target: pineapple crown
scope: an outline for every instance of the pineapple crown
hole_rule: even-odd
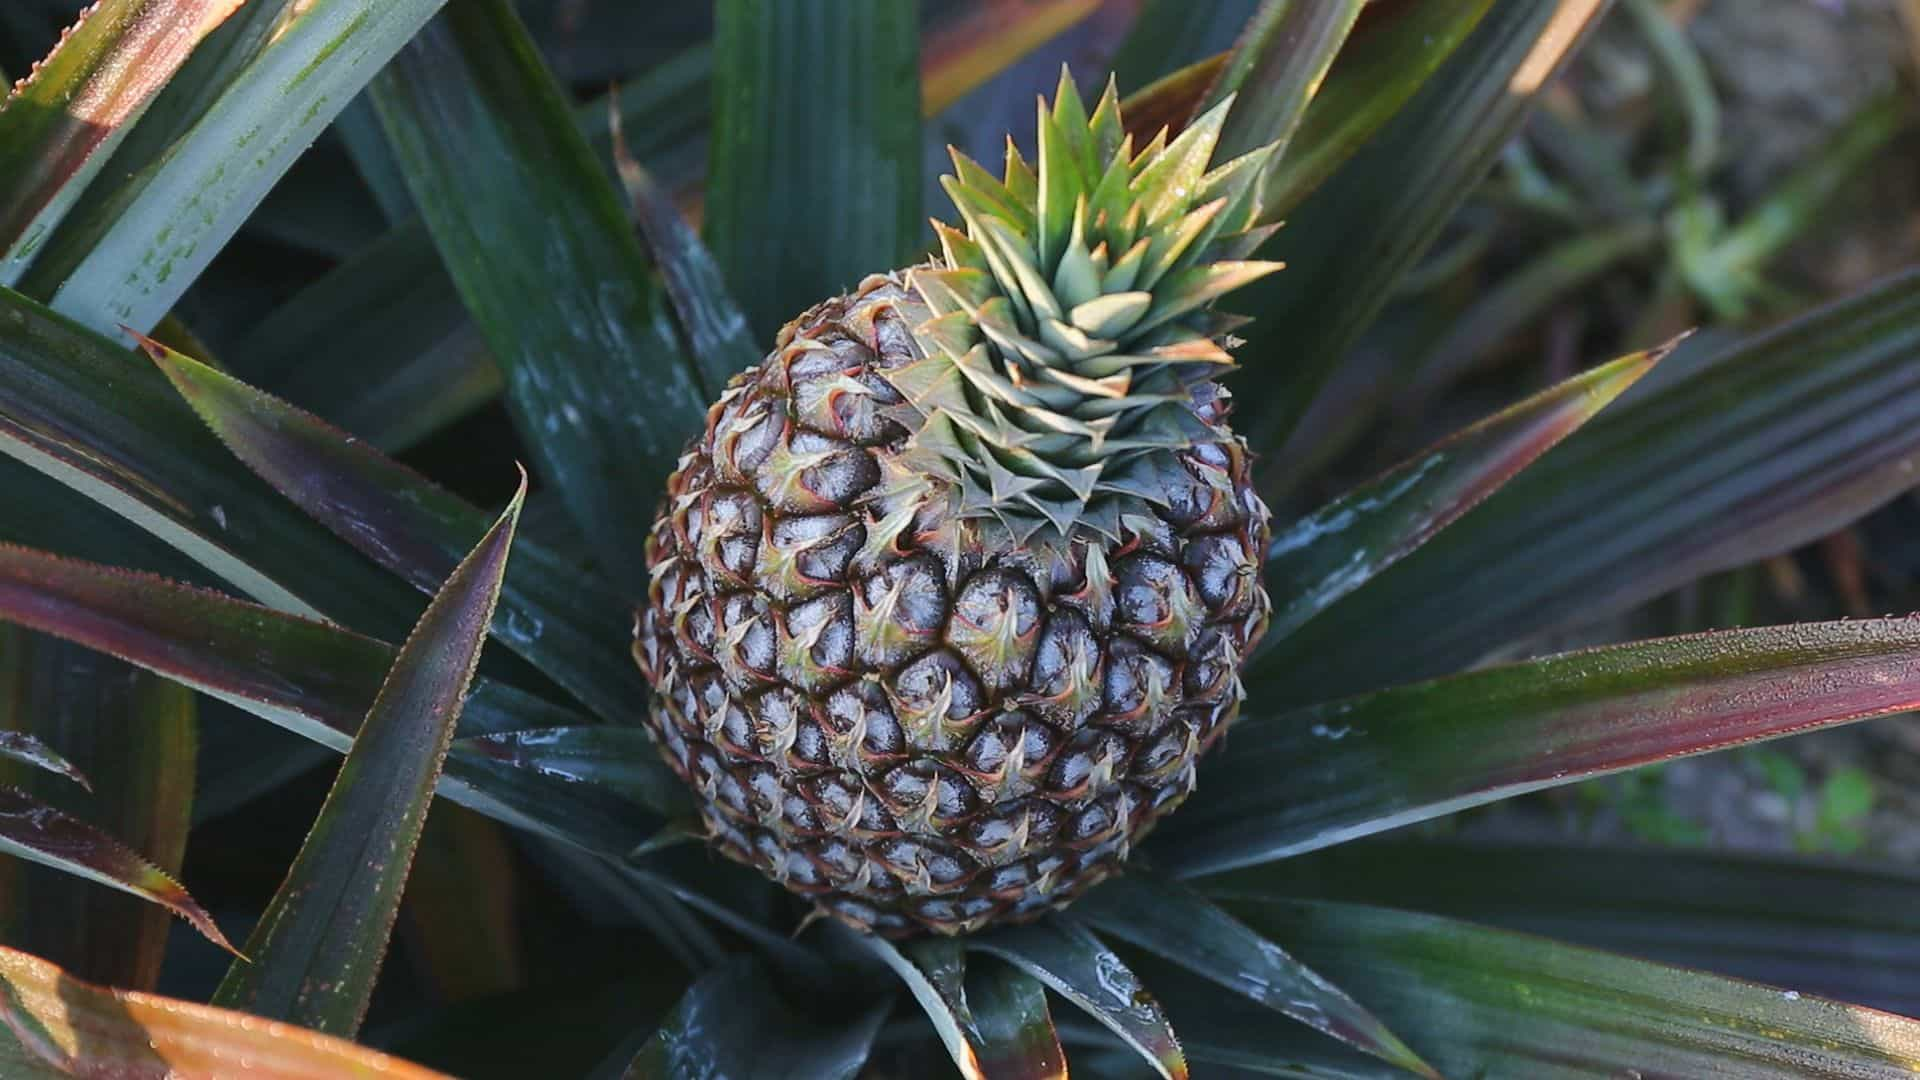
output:
[[[955,174],[941,178],[966,230],[934,221],[944,257],[910,271],[909,280],[931,312],[914,330],[924,358],[888,373],[917,416],[910,463],[955,485],[962,517],[998,521],[1020,542],[1070,539],[1077,526],[1118,539],[1128,519],[1164,501],[1179,468],[1173,451],[1222,437],[1196,409],[1213,416],[1224,393],[1211,380],[1232,366],[1226,333],[1246,320],[1211,311],[1213,299],[1280,268],[1280,263],[1244,260],[1275,228],[1258,226],[1260,178],[1277,147],[1270,145],[1208,168],[1232,99],[1223,100],[1169,142],[1165,128],[1137,154],[1124,127],[1112,79],[1090,115],[1064,67],[1053,103],[1039,102],[1036,169],[1008,139],[1002,179],[954,149]]]

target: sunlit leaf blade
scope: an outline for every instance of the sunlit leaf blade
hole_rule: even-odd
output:
[[[1269,593],[1277,599],[1268,639],[1278,641],[1444,529],[1600,411],[1654,366],[1669,350],[1664,348],[1621,358],[1548,389],[1466,429],[1282,529],[1269,550],[1267,573]]]
[[[1208,103],[1222,101],[1230,92],[1238,95],[1220,138],[1215,160],[1224,161],[1268,143],[1288,143],[1365,5],[1365,0],[1266,0],[1246,25],[1230,54],[1226,67],[1209,92]]]
[[[86,777],[68,761],[35,735],[20,731],[0,730],[0,757],[10,758],[61,776],[89,791],[93,790]]]
[[[1235,867],[1308,851],[1463,808],[1646,763],[1920,707],[1920,621],[1920,616],[1726,631],[1599,648],[1461,674],[1240,723],[1225,758],[1214,764],[1202,789],[1153,839],[1153,848],[1166,863],[1190,874]]]
[[[617,111],[610,116],[615,132],[613,155],[619,175],[662,276],[683,333],[709,387],[723,386],[736,374],[759,361],[762,356],[743,312],[727,290],[719,267],[693,227],[682,216],[668,194],[627,150]]]
[[[363,443],[221,372],[149,341],[144,346],[182,395],[235,455],[286,497],[367,556],[426,591],[432,591],[488,526],[486,514]],[[645,685],[621,644],[631,637],[630,615],[607,584],[535,544],[519,542],[493,629],[496,636],[609,721],[629,720],[645,700]]]
[[[137,186],[124,190],[115,204],[60,232],[23,282],[31,294],[52,297],[51,307],[102,333],[122,324],[148,331],[173,305],[299,155],[389,57],[433,14],[444,0],[315,0],[299,6],[275,31],[266,47],[225,85],[218,97]]]
[[[1207,90],[1225,67],[1229,54],[1224,52],[1183,67],[1126,96],[1120,104],[1127,130],[1139,146],[1151,140],[1162,127],[1177,130],[1184,126],[1204,99]]]
[[[0,947],[0,1073],[24,1078],[51,1075],[86,1077],[230,1076],[236,1062],[246,1062],[249,1074],[295,1080],[334,1080],[338,1078],[412,1080],[445,1080],[442,1074],[333,1038],[286,1024],[150,994],[99,987],[78,981],[48,962],[10,948]]]
[[[1123,875],[1104,883],[1075,906],[1074,915],[1101,931],[1154,953],[1246,997],[1408,1071],[1432,1078],[1438,1075],[1377,1019],[1333,984],[1202,897],[1176,882]]]
[[[454,745],[474,758],[495,761],[537,774],[616,793],[641,806],[671,809],[683,800],[687,789],[662,764],[657,747],[644,727],[607,725],[533,728],[460,738]]]
[[[194,46],[233,12],[245,0],[105,0],[82,10],[79,21],[0,107],[0,283],[13,285],[39,246]]]
[[[11,455],[140,526],[254,597],[285,610],[309,615],[322,608],[329,617],[371,632],[399,636],[418,614],[413,592],[370,565],[254,477],[214,437],[151,362],[75,325],[19,294],[0,288],[0,452]]]
[[[637,598],[644,583],[638,558],[657,496],[684,443],[703,418],[708,396],[668,329],[646,260],[612,186],[570,120],[567,103],[506,0],[474,0],[454,5],[405,48],[372,85],[373,99],[421,213],[460,294],[506,376],[508,405],[543,478],[558,488],[628,598]]]
[[[1182,68],[1230,50],[1258,6],[1258,0],[1221,0],[1198,7],[1185,0],[1145,0],[1109,65],[1122,92],[1133,91]]]
[[[216,944],[231,949],[218,927],[178,882],[136,852],[89,825],[33,799],[16,789],[0,787],[0,850],[137,896],[173,911]]]
[[[873,274],[907,264],[921,247],[921,213],[917,6],[886,0],[830,0],[802,5],[769,0],[722,0],[715,8],[715,98],[706,210],[707,239],[758,340],[770,343],[781,324]],[[818,58],[828,52],[862,58],[827,75]]]
[[[885,1002],[862,1013],[826,1021],[803,1016],[774,992],[765,969],[748,957],[738,957],[707,973],[690,989],[628,1067],[626,1077],[645,1080],[700,1076],[722,1076],[744,1080],[771,1080],[787,1077],[851,1080],[864,1067],[875,1036],[887,1010]]]
[[[1264,255],[1311,271],[1277,274],[1236,294],[1235,309],[1256,314],[1242,359],[1286,356],[1288,374],[1272,392],[1249,402],[1242,427],[1257,449],[1281,442],[1362,331],[1382,309],[1394,287],[1490,167],[1501,147],[1529,112],[1537,93],[1608,5],[1610,0],[1544,0],[1494,6],[1443,65],[1370,141],[1289,216],[1290,225],[1263,249]]]
[[[118,657],[236,706],[343,754],[394,660],[395,649],[384,642],[207,591],[0,544],[0,617]],[[605,854],[624,855],[647,837],[652,822],[627,800],[466,751],[451,756],[441,789],[450,799],[504,821]],[[476,734],[538,726],[574,726],[579,716],[485,678],[478,680],[462,714],[463,728]]]
[[[1325,899],[1396,906],[1467,919],[1659,961],[1784,986],[1909,1015],[1920,1012],[1920,873],[1906,866],[1850,860],[1668,848],[1639,849],[1405,841],[1388,837],[1204,879],[1199,886],[1215,897]]]
[[[936,115],[1038,47],[1088,17],[1101,6],[1099,0],[996,0],[973,6],[944,25],[929,30],[920,51],[922,114]]]
[[[1296,137],[1268,173],[1262,205],[1271,217],[1289,216],[1299,202],[1314,190],[1405,105],[1477,25],[1494,0],[1456,0],[1440,3],[1423,0],[1390,4],[1371,4],[1357,23],[1301,121]]]
[[[0,763],[0,783],[84,822],[136,852],[171,878],[181,873],[197,787],[198,711],[192,691],[103,655],[8,624],[0,624],[0,744],[25,738],[61,747],[74,775],[86,774],[94,786],[84,791],[60,775],[11,763]],[[42,873],[12,862],[0,864],[0,938],[54,960],[77,976],[133,990],[155,986],[173,927],[168,911],[66,875]]]
[[[1308,703],[1443,673],[1476,662],[1496,648],[1557,627],[1614,614],[1709,573],[1790,550],[1839,528],[1913,486],[1920,462],[1920,274],[1908,273],[1750,341],[1717,351],[1687,343],[1612,407],[1425,546],[1280,644],[1251,681],[1255,698],[1271,705]]]
[[[883,960],[910,990],[933,1026],[965,1080],[1036,1080],[1067,1077],[1066,1062],[1048,1010],[1043,985],[1014,967],[993,961],[970,970],[962,943],[949,940],[926,940],[899,947],[877,937],[858,935],[858,940]]]
[[[448,578],[400,650],[293,865],[247,941],[247,958],[234,963],[214,996],[213,1003],[347,1037],[354,1036],[365,1016],[432,798],[497,603],[525,490],[525,478],[499,520]]]
[[[1121,959],[1084,927],[1063,916],[1054,916],[1040,923],[1004,929],[967,938],[967,949],[998,956],[1047,985],[1126,1041],[1167,1080],[1183,1080],[1189,1071],[1178,1041],[1159,1005]]]
[[[1281,940],[1381,1014],[1447,1075],[1553,1078],[1613,1075],[1823,1078],[1906,1075],[1920,1067],[1920,1022],[1795,992],[1640,961],[1428,915],[1335,903],[1268,901],[1234,906],[1253,926]]]

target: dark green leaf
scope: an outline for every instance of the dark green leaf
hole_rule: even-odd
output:
[[[770,0],[722,0],[716,6],[714,127],[706,208],[708,241],[759,342],[772,343],[776,329],[805,310],[857,284],[864,276],[906,265],[920,248],[921,212],[917,6],[888,0],[825,0],[801,5]],[[819,59],[828,54],[860,58],[858,63],[824,66]]]
[[[1075,915],[1108,934],[1156,954],[1259,1003],[1406,1070],[1437,1080],[1438,1075],[1377,1019],[1333,984],[1184,886],[1175,882],[1125,875],[1104,883],[1074,907]]]
[[[1143,87],[1182,68],[1229,50],[1258,7],[1257,0],[1220,0],[1197,6],[1186,0],[1146,0],[1111,63],[1112,74],[1123,93]]]
[[[41,739],[29,732],[0,730],[0,757],[9,758],[53,773],[69,780],[90,792],[92,788],[85,776],[66,759],[46,745]],[[0,628],[0,634],[5,634],[4,628]]]
[[[708,396],[665,325],[648,265],[610,183],[570,121],[566,102],[506,0],[456,0],[443,17],[415,39],[373,84],[373,99],[420,211],[467,308],[506,376],[509,406],[543,477],[557,486],[630,600],[644,588],[639,556],[656,498],[684,443],[703,418]]]
[[[663,764],[653,738],[644,728],[609,725],[531,728],[462,738],[454,745],[474,758],[495,761],[543,776],[593,787],[619,795],[639,805],[668,811],[685,802],[686,789]]]
[[[850,1080],[862,1070],[886,1009],[885,1004],[828,1022],[801,1015],[777,995],[769,983],[768,973],[749,958],[739,957],[708,973],[690,990],[629,1066],[626,1076],[639,1080],[708,1076],[760,1080],[792,1077],[825,1080]]]
[[[1734,630],[1594,649],[1469,673],[1242,722],[1204,789],[1153,838],[1165,861],[1189,874],[1229,868],[1304,852],[1460,809],[1633,766],[1920,707],[1920,617]]]
[[[168,311],[297,158],[375,72],[438,8],[444,0],[313,0],[290,10],[255,57],[232,76],[209,106],[138,181],[115,192],[110,204],[67,219],[22,284],[28,294],[50,298],[51,307],[102,333],[124,324],[146,332]]]
[[[1654,366],[1668,349],[1629,355],[1560,384],[1464,430],[1281,530],[1271,546],[1266,569],[1270,593],[1278,599],[1267,639],[1275,643],[1434,536],[1587,421]]]
[[[1215,158],[1224,161],[1269,143],[1288,144],[1365,4],[1365,0],[1266,0],[1240,33],[1223,72],[1210,91],[1206,104],[1216,103],[1232,92],[1239,95],[1222,131]]]
[[[1920,273],[1906,274],[1766,335],[1718,352],[1686,344],[1622,400],[1430,543],[1279,645],[1251,683],[1268,704],[1312,702],[1442,673],[1477,661],[1497,647],[1549,629],[1616,613],[1708,573],[1770,556],[1825,535],[1913,486],[1920,453]]]
[[[1041,984],[1012,966],[991,962],[970,972],[962,943],[949,940],[926,940],[901,948],[874,936],[857,935],[857,940],[882,958],[907,986],[935,1029],[965,1080],[1066,1078],[1066,1065]]]
[[[248,941],[246,958],[235,962],[213,998],[216,1004],[346,1037],[354,1036],[364,1019],[430,805],[496,606],[526,488],[523,484],[498,521],[450,575],[395,658],[301,850]]]
[[[1396,282],[1412,265],[1490,167],[1501,148],[1529,111],[1537,93],[1611,0],[1540,0],[1494,6],[1441,68],[1378,134],[1291,215],[1292,223],[1262,250],[1300,270],[1278,274],[1237,294],[1235,306],[1257,316],[1243,353],[1256,367],[1262,357],[1285,358],[1287,376],[1253,402],[1243,426],[1256,448],[1279,445],[1363,330],[1383,308]]]
[[[109,158],[110,154],[197,43],[236,10],[245,0],[106,0],[83,9],[78,22],[0,106],[0,283],[14,285],[37,249]]]
[[[1188,1074],[1187,1063],[1175,1035],[1159,1005],[1119,957],[1084,927],[1060,915],[1041,922],[966,938],[967,949],[998,956],[1041,981],[1126,1041],[1166,1080],[1183,1080]]]
[[[284,495],[367,556],[429,592],[488,527],[486,514],[360,442],[206,365],[148,341],[147,352],[228,448]],[[647,699],[644,683],[624,647],[631,637],[631,615],[608,585],[537,545],[519,544],[493,634],[610,722],[628,721]]]
[[[448,1080],[440,1074],[331,1037],[185,1001],[90,985],[71,977],[52,964],[16,950],[0,946],[0,1073],[10,1077],[138,1077],[231,1075],[237,1061],[254,1075],[294,1078],[353,1077],[371,1080]]]
[[[118,657],[253,713],[342,754],[394,660],[394,647],[335,627],[170,582],[0,544],[0,616]],[[501,820],[605,854],[621,856],[642,842],[651,830],[648,816],[628,801],[584,785],[568,783],[469,752],[453,754],[442,782],[449,798]],[[479,679],[464,711],[465,728],[476,734],[541,726],[573,726],[580,717],[517,690]]]
[[[1808,1078],[1904,1075],[1920,1066],[1920,1022],[1806,995],[1640,961],[1432,916],[1334,903],[1270,901],[1236,905],[1236,910],[1367,1002],[1448,1075],[1553,1078],[1632,1075]]]

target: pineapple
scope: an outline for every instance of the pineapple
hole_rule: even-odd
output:
[[[871,277],[787,324],[763,363],[734,377],[678,465],[647,545],[651,595],[637,623],[635,655],[656,691],[649,726],[671,767],[696,790],[711,841],[851,925],[885,935],[956,934],[1041,915],[1115,872],[1135,842],[1194,789],[1196,763],[1234,721],[1243,693],[1237,670],[1265,627],[1269,606],[1257,572],[1269,537],[1269,513],[1251,486],[1248,448],[1228,425],[1229,317],[1210,310],[1211,300],[1279,266],[1241,259],[1262,241],[1257,183],[1271,147],[1208,168],[1230,101],[1135,151],[1110,84],[1090,115],[1064,71],[1052,105],[1040,104],[1035,165],[1009,142],[1002,179],[960,154],[944,183],[965,229],[935,222],[942,254],[921,265]]]

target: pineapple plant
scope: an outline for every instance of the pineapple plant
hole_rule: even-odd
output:
[[[922,265],[872,277],[787,324],[766,361],[734,378],[674,474],[646,551],[652,583],[634,651],[656,692],[650,724],[676,774],[697,789],[708,834],[728,856],[757,867],[862,931],[957,934],[1060,907],[1118,869],[1135,843],[1194,789],[1197,759],[1228,730],[1244,695],[1237,673],[1268,617],[1257,554],[1269,545],[1268,511],[1252,487],[1248,448],[1227,424],[1228,317],[1210,302],[1279,266],[1240,258],[1264,241],[1256,186],[1272,146],[1208,168],[1230,98],[1173,138],[1133,149],[1111,80],[1090,116],[1065,71],[1050,109],[1040,109],[1036,168],[1009,142],[1003,180],[958,153],[947,186],[967,229],[938,225],[942,255]]]
[[[1608,336],[1609,361],[1530,395],[1322,503],[1313,436],[1359,422],[1339,379],[1405,335],[1387,301],[1609,5],[1601,0],[1274,0],[1256,5],[975,4],[929,15],[891,0],[720,0],[710,29],[689,11],[528,0],[101,0],[28,0],[0,12],[0,64],[22,71],[0,124],[0,770],[0,1015],[0,1076],[1065,1076],[1895,1076],[1920,1066],[1920,1013],[1889,961],[1920,936],[1904,868],[1665,851],[1465,845],[1407,826],[1592,776],[1920,707],[1920,629],[1910,617],[1748,627],[1533,656],[1526,643],[1831,531],[1907,490],[1919,448],[1916,278],[1904,272],[1757,334],[1707,330],[1680,346]],[[943,189],[957,218],[920,231],[922,113],[994,127],[997,174],[958,151]],[[1034,85],[1010,59],[1074,26],[1095,55],[1127,31],[1115,77]],[[991,94],[1043,96],[1035,127],[997,123]],[[285,832],[285,856],[231,858]]]

